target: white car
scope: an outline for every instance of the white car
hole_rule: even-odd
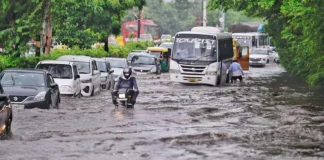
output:
[[[268,48],[253,48],[250,55],[250,60],[249,62],[251,66],[264,66],[269,63],[271,62],[272,64],[274,61],[274,52],[273,52]]]
[[[118,77],[122,75],[123,73],[123,69],[127,67],[128,67],[128,63],[126,59],[124,58],[114,58],[109,57],[105,58],[106,61],[110,63],[111,69],[114,70],[113,75],[113,77],[116,83],[118,81]]]
[[[149,41],[153,42],[153,38],[151,34],[140,34],[140,41]]]
[[[161,40],[162,42],[171,41],[172,40],[172,36],[169,34],[165,34],[161,35]]]
[[[52,76],[54,80],[59,86],[60,94],[63,95],[70,95],[76,97],[77,95],[80,99],[81,93],[81,86],[80,77],[76,64],[73,62],[62,61],[48,60],[44,60],[46,61],[41,61],[36,65],[36,69],[43,69],[48,71]]]
[[[115,81],[114,81],[112,73],[115,71],[111,69],[110,64],[109,62],[105,61],[105,59],[95,58],[97,59],[95,59],[99,70],[101,73],[101,88],[104,89],[110,90],[112,87],[110,86],[113,86]]]
[[[100,87],[101,81],[100,76],[100,72],[94,59],[88,56],[70,55],[65,55],[67,56],[62,56],[57,59],[57,60],[75,62],[76,65],[81,78],[81,92],[83,96],[92,96],[96,93],[99,93],[101,89]]]

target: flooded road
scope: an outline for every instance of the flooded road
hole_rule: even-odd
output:
[[[135,109],[115,108],[112,104],[109,90],[92,97],[72,98],[64,97],[59,110],[21,109],[14,109],[14,117],[12,127],[14,137],[10,140],[0,141],[0,159],[16,160],[21,159],[49,160],[80,159],[190,159],[319,159],[324,156],[324,123],[323,92],[315,89],[310,89],[296,77],[290,76],[278,65],[270,65],[265,68],[251,68],[245,75],[244,84],[228,84],[218,87],[186,85],[170,82],[168,75],[163,75],[159,78],[147,76],[138,78],[140,92]]]

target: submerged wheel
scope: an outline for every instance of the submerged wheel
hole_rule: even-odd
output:
[[[94,96],[94,88],[95,90],[94,85],[91,93],[91,96]]]

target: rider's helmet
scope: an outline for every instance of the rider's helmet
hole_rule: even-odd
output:
[[[123,74],[126,79],[129,79],[130,78],[132,73],[132,69],[130,68],[126,68],[123,70]]]

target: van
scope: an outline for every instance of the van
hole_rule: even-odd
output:
[[[92,58],[88,56],[72,55],[68,55],[64,56],[61,56],[56,60],[63,61],[75,62],[76,65],[81,79],[81,92],[83,96],[92,96],[96,93],[99,93],[101,89],[100,88],[101,79],[100,78],[100,72],[97,66],[97,65],[96,61]]]
[[[43,69],[48,71],[52,76],[54,80],[59,86],[60,94],[63,95],[69,95],[80,98],[81,94],[81,87],[80,76],[78,72],[77,66],[75,62],[60,61],[52,60],[44,60],[46,61],[41,61],[37,64],[35,68],[38,69]]]

